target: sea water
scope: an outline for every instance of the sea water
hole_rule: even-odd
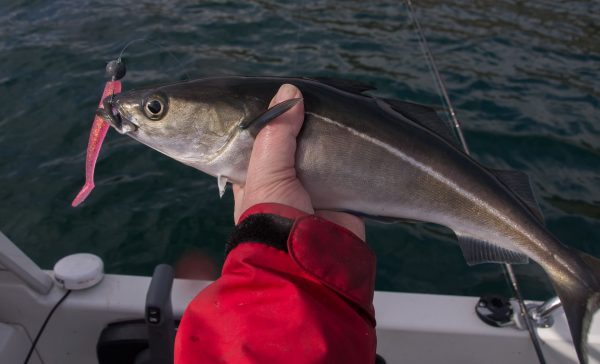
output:
[[[317,1],[301,2],[260,1],[243,2],[135,1],[2,1],[0,9],[0,229],[45,269],[64,255],[87,251],[103,257],[108,273],[149,275],[156,264],[163,262],[175,264],[184,256],[199,257],[209,275],[216,276],[224,258],[224,245],[233,227],[231,192],[220,200],[216,180],[110,130],[96,168],[96,188],[81,208],[71,208],[69,204],[84,182],[85,153],[91,122],[103,87],[105,62],[117,57],[125,43],[137,39],[123,55],[129,70],[123,82],[124,90],[203,76],[228,75],[268,75],[341,77],[372,84],[378,88],[370,94],[440,106],[440,97],[427,66],[405,6],[400,1],[354,2]],[[549,230],[565,243],[600,257],[600,4],[596,1],[511,1],[496,2],[420,1],[414,6],[475,158],[489,167],[524,171],[530,176]],[[450,230],[435,225],[383,224],[367,222],[367,240],[378,256],[377,285],[378,290],[470,295],[510,292],[501,266],[492,263],[468,268]],[[553,294],[544,272],[534,263],[515,267],[526,297],[539,299]]]

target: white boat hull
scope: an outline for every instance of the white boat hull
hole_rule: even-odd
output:
[[[376,292],[374,301],[377,315],[378,353],[384,357],[388,363],[439,363],[443,362],[464,363],[536,363],[537,358],[527,332],[511,327],[498,328],[485,325],[475,314],[474,309],[478,298],[467,297],[384,292]],[[144,316],[144,303],[150,278],[120,275],[106,275],[100,284],[87,290],[73,291],[54,314],[37,345],[37,350],[29,363],[96,363],[96,345],[101,332],[110,322],[140,319]],[[65,292],[54,285],[48,294],[39,294],[27,286],[13,272],[0,268],[0,357],[3,363],[21,363],[47,314]],[[577,363],[562,309],[554,313],[555,323],[553,327],[538,330],[547,363]],[[172,296],[175,317],[180,317],[189,301],[210,282],[175,279]],[[600,325],[595,321],[589,336],[591,363],[600,363]]]

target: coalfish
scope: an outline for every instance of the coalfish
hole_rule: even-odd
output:
[[[262,126],[294,105],[298,100],[290,100],[266,110],[270,100],[282,83],[293,84],[302,91],[305,108],[305,121],[298,140],[296,166],[299,178],[310,195],[315,208],[351,212],[376,218],[424,221],[443,225],[453,230],[467,262],[471,265],[485,262],[524,263],[530,258],[540,264],[549,276],[563,304],[580,363],[587,363],[586,338],[593,315],[600,305],[600,260],[561,244],[545,227],[527,176],[519,172],[493,170],[485,167],[462,151],[452,131],[430,107],[401,101],[376,98],[363,93],[371,88],[351,81],[323,79],[261,77],[220,77],[190,81],[118,94],[105,104],[105,118],[119,131],[185,164],[216,177],[222,194],[227,182],[244,184],[254,138]]]

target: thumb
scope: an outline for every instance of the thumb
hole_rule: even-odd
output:
[[[302,101],[288,111],[266,125],[257,136],[254,145],[249,166],[249,173],[247,185],[262,181],[274,181],[291,177],[295,178],[295,164],[296,138],[302,126],[304,117],[304,107]],[[270,107],[289,99],[302,97],[301,93],[295,86],[288,84],[284,84],[280,88],[270,103]]]
[[[297,143],[296,138],[302,127],[304,116],[304,104],[300,102],[286,112],[270,122],[260,131],[255,140],[248,168],[246,182],[242,192],[238,188],[236,199],[236,210],[238,203],[241,199],[241,208],[237,211],[244,211],[248,208],[258,203],[273,202],[291,206],[309,213],[313,213],[311,201],[307,193],[296,176],[295,161],[296,147]],[[302,98],[301,92],[294,85],[284,84],[279,90],[271,102],[271,106],[292,98]]]

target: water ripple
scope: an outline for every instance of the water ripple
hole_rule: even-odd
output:
[[[62,256],[75,251],[92,251],[104,257],[108,271],[148,275],[158,261],[174,261],[189,248],[200,247],[221,262],[223,245],[232,226],[230,194],[219,200],[215,180],[124,137],[111,132],[99,158],[96,189],[82,208],[71,210],[69,203],[82,184],[87,134],[103,86],[105,62],[115,57],[126,43],[137,38],[148,41],[133,43],[124,55],[129,69],[124,84],[126,89],[194,77],[230,74],[328,76],[349,78],[377,85],[376,95],[439,105],[440,101],[404,6],[396,1],[356,2],[315,1],[303,2],[264,0],[241,3],[169,1],[54,1],[10,1],[0,3],[0,88],[2,111],[0,118],[0,228],[46,269]],[[490,167],[524,170],[531,176],[550,230],[561,239],[583,250],[599,255],[600,225],[600,74],[600,25],[597,20],[600,3],[584,1],[449,1],[424,0],[417,3],[417,12],[475,156]],[[450,231],[430,225],[380,225],[368,224],[368,238],[380,257],[377,281],[378,289],[476,295],[486,292],[507,290],[498,266],[467,267]],[[540,298],[552,292],[540,268],[532,265],[516,268],[529,297]]]

